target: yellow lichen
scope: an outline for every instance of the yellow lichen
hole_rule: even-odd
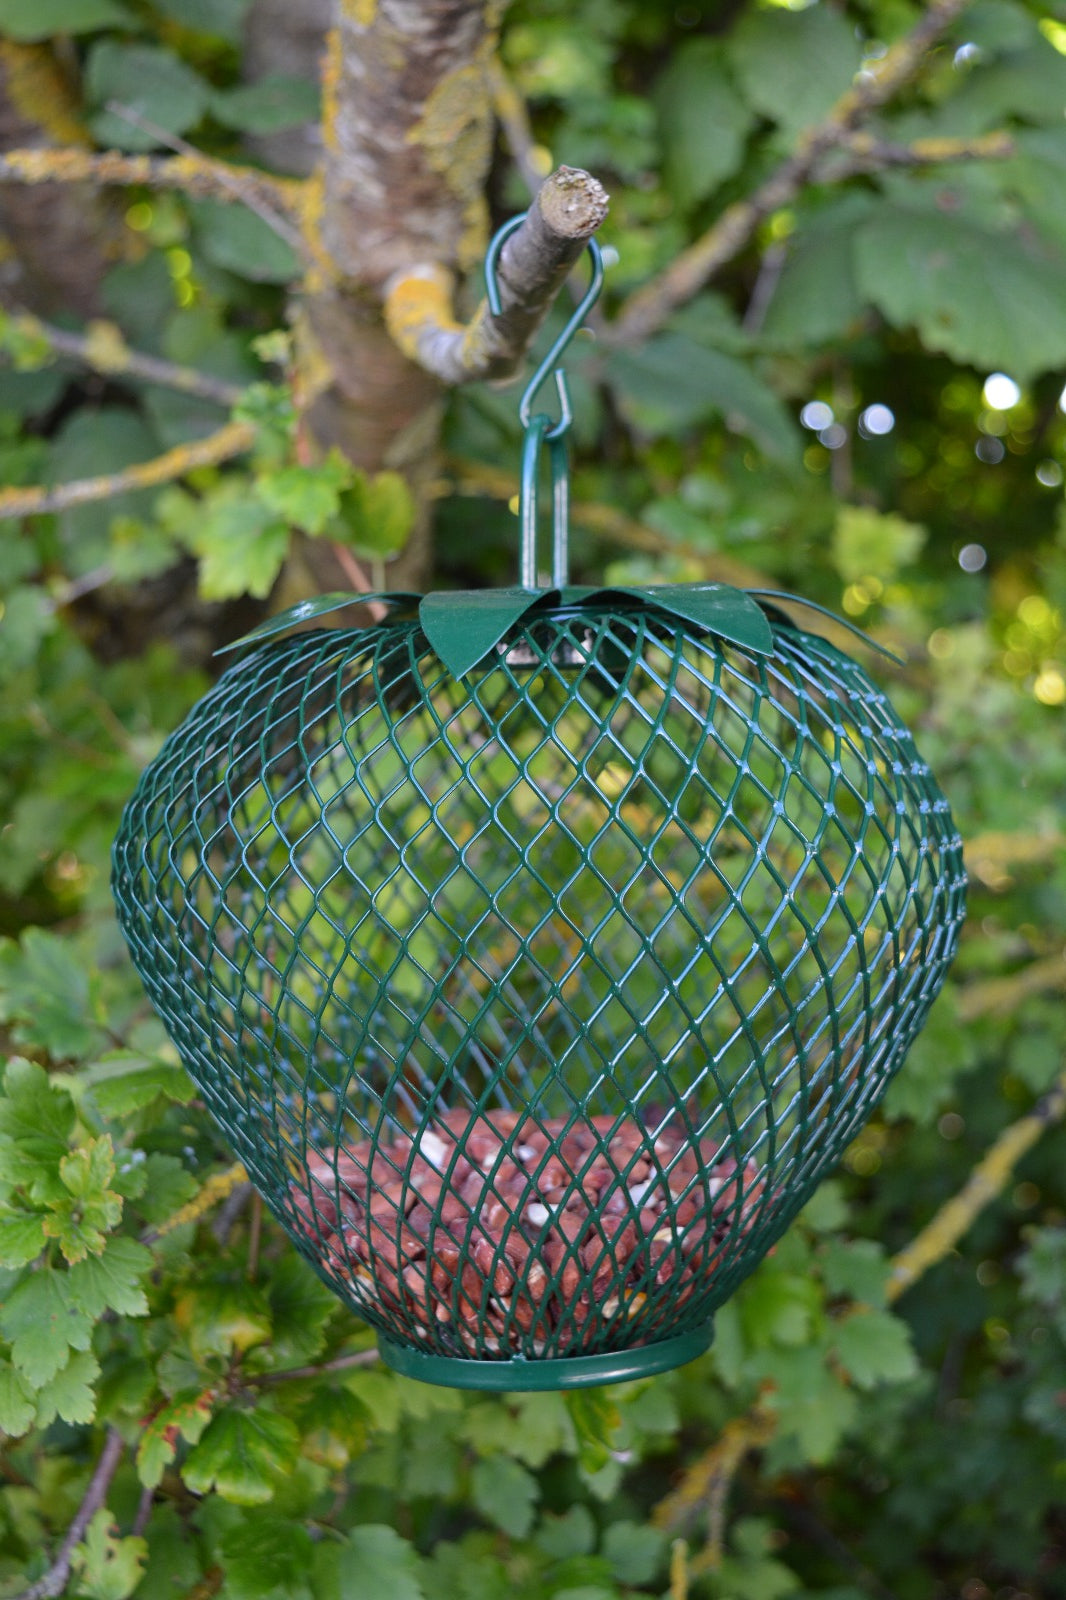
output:
[[[326,149],[336,153],[338,146],[336,127],[339,105],[339,97],[343,68],[343,45],[340,28],[333,27],[327,34],[321,70],[322,110],[321,126],[323,143]]]
[[[117,373],[126,370],[129,360],[129,350],[121,331],[114,323],[104,320],[94,320],[89,322],[86,332],[85,359],[90,366],[103,373]]]
[[[409,359],[418,360],[420,341],[427,331],[453,333],[460,331],[460,324],[455,320],[451,298],[452,287],[449,275],[441,269],[404,277],[393,285],[385,300],[384,315],[387,328],[394,342]]]
[[[483,254],[487,224],[483,187],[491,156],[493,125],[489,70],[495,48],[495,36],[484,39],[473,60],[445,75],[426,99],[420,119],[408,130],[407,141],[420,146],[431,169],[441,176],[462,207],[463,229],[457,252],[460,267],[471,267]]]
[[[84,144],[88,142],[86,132],[75,112],[76,103],[65,81],[57,69],[50,51],[45,46],[20,44],[10,39],[0,39],[0,59],[8,100],[26,122],[41,129],[53,141],[64,144]]]
[[[377,16],[378,0],[342,0],[342,12],[359,26],[364,27],[370,27]]]

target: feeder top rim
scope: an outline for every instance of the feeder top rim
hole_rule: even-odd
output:
[[[815,602],[781,591],[762,589],[743,590],[719,583],[646,585],[638,588],[569,586],[551,589],[508,588],[435,592],[425,596],[412,592],[375,593],[333,592],[296,603],[214,653],[219,655],[261,644],[287,633],[299,625],[350,607],[374,602],[399,611],[416,612],[428,642],[454,677],[459,678],[479,664],[518,622],[535,611],[579,610],[614,602],[630,608],[649,609],[685,622],[756,655],[771,656],[775,647],[772,623],[789,625],[791,621],[775,602],[799,606],[823,615],[896,664],[904,665],[900,658],[859,630],[854,624]]]

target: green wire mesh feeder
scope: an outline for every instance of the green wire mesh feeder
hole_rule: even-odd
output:
[[[387,1363],[427,1381],[481,1389],[558,1388],[637,1377],[686,1362],[709,1346],[713,1314],[778,1238],[874,1107],[919,1030],[954,954],[966,891],[959,840],[945,800],[893,708],[854,659],[793,624],[768,597],[710,584],[625,591],[572,588],[566,579],[566,385],[555,370],[563,416],[531,415],[532,400],[599,287],[599,254],[592,245],[594,284],[525,394],[521,587],[465,595],[383,596],[384,618],[368,628],[285,632],[360,597],[330,595],[271,620],[165,745],[128,805],[114,851],[114,890],[124,933],[152,1001],[231,1144],[292,1241],[348,1306],[375,1327]],[[536,459],[548,443],[555,510],[552,584],[536,587]]]

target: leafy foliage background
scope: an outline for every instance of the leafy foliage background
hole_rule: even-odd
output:
[[[613,1600],[633,1593],[742,1600],[1066,1597],[1066,1172],[1061,1131],[1050,1130],[959,1244],[889,1309],[888,1262],[952,1195],[996,1136],[1049,1088],[1063,1067],[1066,516],[1064,512],[1066,333],[1066,5],[984,0],[970,8],[875,131],[885,145],[1010,133],[1009,158],[875,170],[810,186],[719,279],[640,346],[588,342],[576,356],[578,577],[622,582],[757,574],[843,610],[906,657],[885,679],[957,809],[973,878],[972,909],[953,981],[884,1107],[794,1230],[720,1316],[711,1354],[677,1373],[599,1393],[488,1398],[413,1385],[374,1365],[370,1340],[293,1255],[248,1194],[141,995],[109,911],[108,844],[139,769],[208,681],[210,649],[255,616],[285,568],[293,526],[381,565],[404,541],[412,512],[402,480],[298,460],[286,379],[285,290],[297,271],[291,249],[248,210],[170,193],[122,191],[121,249],[103,284],[107,313],[129,344],[237,385],[257,443],[244,465],[197,469],[178,485],[9,524],[0,541],[0,1026],[9,1056],[0,1104],[0,1594],[18,1595],[50,1568],[108,1439],[123,1443],[109,1491],[73,1546],[68,1592],[95,1600],[371,1596],[392,1600]],[[756,184],[920,12],[906,0],[650,7],[638,0],[527,0],[506,13],[502,60],[531,110],[536,150],[599,173],[612,191],[606,315]],[[296,78],[241,82],[242,0],[0,0],[6,39],[50,48],[78,88],[91,138],[132,151],[158,141],[106,107],[133,98],[164,131],[220,156],[316,114],[316,86]],[[0,383],[0,474],[15,485],[112,472],[217,428],[219,408],[123,373],[88,375],[8,318]],[[518,460],[513,396],[474,386],[448,402],[448,496],[438,505],[436,561],[441,584],[512,580],[515,543],[505,464]],[[513,163],[501,149],[491,194],[498,217],[525,204]],[[995,410],[982,385],[999,368],[1021,386],[1016,404]],[[860,421],[876,403],[894,414],[888,433]],[[799,419],[812,400],[832,409],[812,428]]]

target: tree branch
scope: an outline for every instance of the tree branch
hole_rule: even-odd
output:
[[[111,151],[96,152],[74,148],[13,149],[0,154],[0,181],[25,185],[48,183],[83,183],[177,189],[193,197],[243,203],[253,207],[279,208],[291,217],[298,210],[302,192],[302,180],[283,179],[252,168],[232,165],[195,153],[170,156],[123,154]]]
[[[983,1209],[1003,1192],[1019,1161],[1035,1145],[1047,1128],[1062,1120],[1066,1112],[1066,1073],[1064,1069],[1051,1089],[1038,1103],[1032,1112],[1014,1122],[1000,1135],[980,1162],[975,1166],[962,1189],[943,1205],[927,1226],[892,1260],[887,1292],[889,1303],[896,1301],[931,1267],[946,1257],[971,1226]]]
[[[126,1447],[119,1431],[112,1426],[108,1432],[102,1451],[84,1497],[63,1539],[55,1560],[47,1572],[17,1595],[13,1600],[53,1600],[65,1590],[71,1571],[73,1554],[93,1517],[103,1504]]]
[[[247,1182],[247,1173],[242,1163],[238,1162],[207,1178],[195,1196],[158,1226],[142,1234],[141,1242],[149,1245],[178,1227],[201,1218],[217,1203],[225,1199],[239,1186]]]
[[[0,520],[58,511],[109,498],[127,491],[154,487],[185,475],[194,468],[218,464],[246,451],[254,441],[255,429],[244,422],[230,422],[208,437],[175,447],[150,460],[115,473],[66,483],[54,487],[38,486],[0,490]]]
[[[228,408],[236,404],[242,393],[241,387],[201,371],[130,349],[117,325],[107,321],[90,321],[86,335],[79,335],[45,322],[26,311],[11,311],[8,315],[14,330],[28,339],[43,341],[57,355],[75,360],[106,376],[131,377],[190,394]]]
[[[997,131],[970,139],[960,138],[928,138],[901,145],[881,140],[871,133],[857,132],[840,146],[840,156],[831,155],[814,175],[815,181],[822,183],[839,182],[852,176],[871,173],[897,167],[922,167],[980,160],[1008,159],[1016,153],[1016,145],[1006,132]]]
[[[613,344],[637,343],[659,328],[671,313],[701,290],[721,268],[740,254],[765,219],[791,202],[830,152],[844,144],[859,122],[891,98],[918,71],[929,48],[965,9],[970,0],[934,0],[916,26],[875,65],[859,74],[856,82],[834,105],[824,121],[803,133],[794,152],[751,196],[728,207],[704,235],[680,254],[661,275],[631,295],[607,335]]]
[[[317,1378],[334,1373],[371,1366],[381,1361],[377,1347],[353,1353],[322,1364],[247,1376],[244,1381],[248,1386],[269,1387],[288,1382]]]
[[[598,180],[581,170],[561,166],[540,188],[521,227],[505,242],[496,271],[502,311],[495,316],[484,299],[469,324],[461,326],[452,315],[452,276],[436,263],[395,275],[387,287],[384,316],[391,335],[405,355],[445,383],[456,384],[477,379],[506,377],[514,373],[571,269],[606,216],[608,198]]]

